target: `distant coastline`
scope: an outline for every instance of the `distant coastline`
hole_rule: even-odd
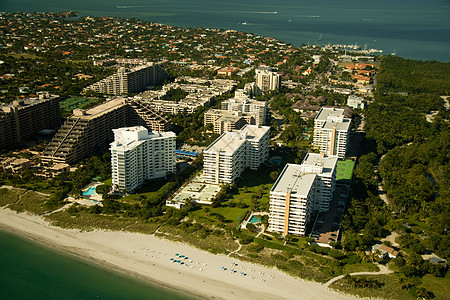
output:
[[[76,11],[81,16],[110,16],[139,19],[187,28],[197,27],[242,30],[242,21],[258,25],[251,26],[251,32],[257,35],[268,36],[296,45],[317,43],[317,37],[322,34],[321,45],[334,44],[354,44],[365,45],[369,48],[381,49],[386,53],[396,52],[398,56],[411,59],[450,62],[449,48],[450,22],[447,17],[445,4],[437,1],[425,2],[417,0],[410,1],[407,6],[406,4],[383,0],[375,5],[354,0],[343,4],[329,0],[316,4],[311,2],[307,6],[297,1],[288,1],[282,5],[272,4],[268,5],[260,4],[256,6],[252,3],[244,4],[237,1],[229,1],[225,3],[211,3],[206,0],[188,4],[181,0],[174,0],[169,7],[161,5],[159,1],[147,1],[139,0],[131,5],[125,3],[113,5],[109,2],[100,0],[87,7],[75,2],[58,3],[57,7],[50,1],[29,1],[18,3],[12,0],[4,0],[0,6],[0,10],[8,12],[23,11]]]

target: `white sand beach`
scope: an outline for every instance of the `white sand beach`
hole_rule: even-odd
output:
[[[353,298],[330,290],[322,284],[305,281],[287,275],[280,271],[242,261],[222,255],[215,255],[184,244],[158,238],[150,235],[122,232],[95,231],[87,232],[81,232],[77,230],[67,230],[51,226],[40,217],[1,208],[0,213],[0,227],[31,239],[46,246],[61,250],[98,263],[110,268],[115,269],[171,289],[184,291],[190,294],[209,299],[329,299],[337,300]],[[182,260],[184,264],[171,263],[170,258]],[[177,253],[188,258],[176,258]],[[227,268],[223,272],[222,267]],[[236,270],[232,274],[231,269]]]

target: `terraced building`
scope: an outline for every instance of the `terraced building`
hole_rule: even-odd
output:
[[[91,155],[101,148],[106,146],[114,140],[114,135],[112,130],[118,128],[139,125],[143,125],[148,129],[152,131],[165,131],[170,130],[171,125],[167,119],[151,110],[141,103],[132,99],[118,98],[87,110],[75,109],[73,115],[68,118],[49,144],[43,153],[42,162],[47,164],[60,163],[74,164],[80,160]]]

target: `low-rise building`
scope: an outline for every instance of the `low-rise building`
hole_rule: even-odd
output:
[[[349,95],[349,97],[347,99],[347,105],[350,107],[357,109],[364,109],[366,104],[366,102],[364,98],[363,97],[359,97],[355,95]]]
[[[214,128],[214,133],[220,134],[234,130],[238,130],[242,128],[247,123],[246,119],[242,116],[242,112],[234,112],[215,109],[211,109],[204,113],[204,125],[213,124]]]

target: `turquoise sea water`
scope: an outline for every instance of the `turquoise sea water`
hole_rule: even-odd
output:
[[[0,231],[1,258],[0,279],[0,299],[13,299],[17,300],[34,299],[55,299],[66,300],[101,299],[122,300],[129,299],[172,300],[176,299],[187,300],[193,298],[151,285],[115,272],[106,270],[98,266],[44,247],[6,232]]]
[[[0,0],[0,11],[12,12],[17,11],[77,11],[82,16],[118,16],[128,18],[137,18],[167,24],[185,27],[200,27],[232,29],[254,33],[258,35],[270,36],[298,46],[302,44],[325,44],[329,43],[342,44],[358,44],[364,47],[383,49],[386,55],[395,52],[401,57],[425,60],[450,61],[450,2],[446,0],[374,0],[319,0],[315,1],[295,0],[281,0],[277,1],[257,0],[240,1],[236,0],[221,1],[215,0],[85,0],[71,1],[49,0]]]

